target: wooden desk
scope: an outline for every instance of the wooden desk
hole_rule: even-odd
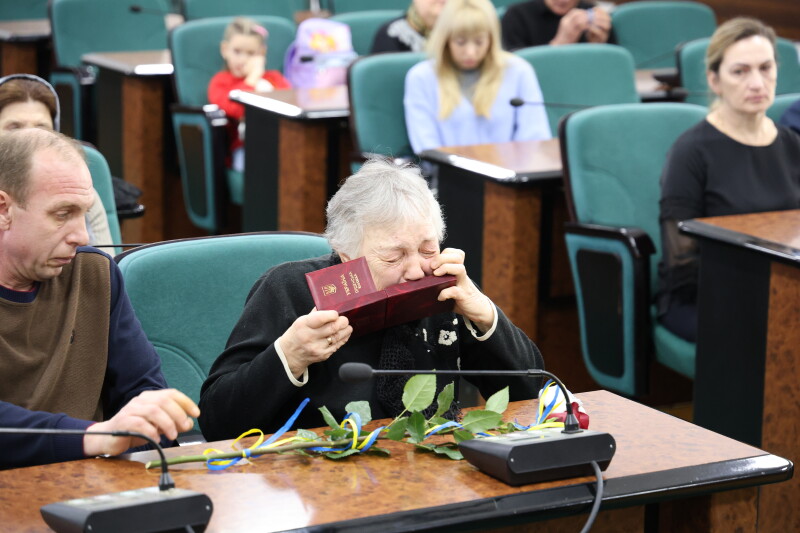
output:
[[[796,461],[800,460],[800,304],[800,210],[698,219],[681,223],[682,230],[699,239],[701,264],[699,281],[697,358],[694,399],[694,420],[700,425]],[[800,478],[796,478],[778,490],[764,490],[758,511],[766,531],[800,531]]]
[[[0,75],[4,76],[16,73],[40,74],[39,65],[39,52],[42,42],[48,40],[51,34],[50,23],[48,19],[32,19],[26,20],[0,21]]]
[[[347,176],[351,146],[346,120],[349,115],[348,88],[339,86],[322,89],[291,89],[259,94],[237,91],[231,92],[231,99],[244,104],[247,128],[245,138],[245,195],[243,207],[243,231],[272,230],[301,230],[322,233],[325,227],[325,207],[328,199],[335,191],[340,179]]]
[[[460,248],[466,252],[465,264],[470,277],[480,284],[485,293],[532,339],[538,339],[539,276],[542,233],[542,188],[560,185],[562,168],[558,138],[545,141],[533,141],[450,147],[425,151],[419,157],[439,166],[438,198],[443,207],[448,231],[444,246]]]
[[[381,441],[392,453],[391,457],[363,456],[336,461],[292,455],[265,456],[222,472],[209,472],[203,463],[173,467],[176,486],[208,493],[215,507],[208,531],[348,531],[359,532],[408,531],[426,528],[492,528],[517,524],[511,531],[534,531],[518,524],[588,511],[593,497],[593,478],[587,477],[512,488],[481,473],[468,464],[414,451],[412,445]],[[646,514],[650,531],[674,532],[719,531],[756,531],[759,485],[789,479],[793,468],[788,461],[606,392],[598,391],[580,395],[591,417],[592,428],[612,433],[619,449],[605,474],[604,504],[592,532],[644,531]],[[50,502],[155,485],[158,473],[145,471],[141,463],[155,457],[155,452],[141,452],[122,460],[96,459],[0,472],[0,514],[5,528],[16,531],[47,531],[38,509]],[[586,515],[536,525],[536,531],[576,531]],[[535,414],[535,401],[513,403],[505,417],[529,423]],[[167,450],[168,456],[201,452],[208,444]],[[225,442],[213,446],[228,449]]]
[[[140,202],[147,208],[143,217],[125,220],[122,226],[123,240],[127,242],[153,242],[196,235],[197,231],[189,221],[183,203],[168,105],[173,101],[171,82],[173,68],[169,50],[132,52],[94,53],[81,57],[84,62],[99,69],[97,84],[97,146],[109,162],[112,173],[139,187],[143,192]]]

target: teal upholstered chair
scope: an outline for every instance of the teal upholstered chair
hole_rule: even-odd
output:
[[[661,255],[659,216],[660,177],[667,152],[677,137],[704,117],[707,111],[703,106],[673,103],[655,103],[643,105],[610,105],[581,110],[567,116],[559,128],[567,199],[571,219],[566,228],[566,243],[577,296],[583,358],[592,377],[603,387],[634,396],[646,392],[647,366],[653,352],[657,361],[688,377],[694,376],[695,345],[676,337],[654,320],[653,299],[657,284],[657,268]]]
[[[426,57],[421,53],[402,52],[378,54],[360,58],[351,64],[348,71],[348,81],[350,104],[350,123],[356,149],[363,156],[370,154],[378,154],[394,158],[409,158],[414,156],[407,134],[403,101],[405,75],[411,67]]]
[[[224,113],[215,106],[208,106],[207,90],[211,77],[225,66],[218,50],[225,29],[233,17],[217,17],[187,22],[173,29],[169,36],[169,45],[172,55],[177,102],[172,109],[173,125],[176,139],[185,204],[192,223],[212,233],[217,233],[224,224],[224,214],[229,200],[239,206],[243,202],[243,173],[225,167],[228,145],[225,128],[226,122]],[[296,28],[292,23],[281,17],[256,16],[252,17],[269,31],[267,62],[268,69],[282,70],[285,51],[294,39]]]
[[[411,0],[335,0],[327,4],[332,7],[333,11],[336,15],[360,11],[367,11],[379,9],[382,10],[393,10],[398,11],[407,9],[411,3]]]
[[[92,89],[96,73],[82,63],[81,57],[87,53],[165,49],[167,45],[167,31],[163,17],[145,11],[137,13],[130,11],[130,2],[86,0],[52,0],[50,7],[50,17],[56,67],[51,76],[51,82],[58,92],[62,111],[62,131],[68,135],[84,140],[94,141],[94,101]],[[136,0],[136,4],[147,10],[166,12],[170,6],[163,0]]]
[[[555,136],[560,117],[580,108],[600,105],[622,103],[635,103],[640,101],[635,84],[635,71],[632,58],[629,52],[620,46],[605,44],[574,44],[559,46],[540,46],[521,49],[513,52],[533,65],[540,85],[552,131]]]
[[[711,8],[702,3],[689,1],[641,1],[622,4],[612,12],[612,25],[617,43],[631,51],[637,69],[649,68],[676,67],[674,51],[677,45],[683,42],[710,36],[716,29],[715,14]]]
[[[7,0],[0,3],[0,20],[14,20],[37,19],[47,18],[47,12],[48,0],[31,0],[19,1]]]
[[[360,56],[367,55],[370,53],[376,32],[381,26],[389,21],[402,16],[403,12],[398,10],[372,10],[368,11],[357,11],[334,15],[331,19],[347,24],[351,30],[353,50]]]
[[[787,109],[800,99],[800,92],[796,93],[790,93],[776,96],[774,103],[767,111],[767,116],[777,123]]]
[[[709,105],[714,98],[708,87],[705,69],[705,56],[709,41],[708,37],[688,42],[678,47],[677,51],[679,75],[682,87],[687,91],[686,102],[704,105]],[[798,52],[793,42],[779,37],[776,42],[776,48],[778,60],[778,77],[775,94],[779,95],[800,92],[800,62],[798,58]]]
[[[294,22],[294,12],[308,9],[308,0],[183,0],[183,8],[182,12],[186,21],[204,18],[218,17],[245,16],[251,17],[267,15],[281,17],[290,22]]]
[[[247,295],[257,278],[271,267],[281,263],[324,255],[330,252],[327,241],[319,235],[295,232],[264,232],[162,242],[129,250],[116,258],[125,280],[127,294],[145,332],[159,354],[168,385],[180,390],[197,402],[201,387],[212,364],[223,350],[233,326],[240,317]]]
[[[83,147],[86,157],[87,165],[90,171],[94,188],[98,193],[103,204],[107,217],[112,243],[98,243],[101,244],[113,244],[122,243],[121,234],[113,188],[112,177],[108,164],[105,158],[96,148],[84,145]],[[115,247],[112,253],[117,254],[121,252],[121,247]],[[107,247],[105,250],[111,252]]]

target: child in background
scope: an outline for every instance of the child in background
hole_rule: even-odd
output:
[[[227,68],[214,76],[209,83],[208,92],[209,102],[224,110],[229,120],[229,130],[231,162],[230,167],[238,171],[244,171],[244,150],[243,146],[244,126],[243,121],[244,109],[242,104],[229,100],[229,93],[234,90],[268,92],[277,89],[286,89],[292,87],[279,71],[266,69],[266,60],[268,31],[249,18],[238,17],[231,22],[226,29],[219,49]]]

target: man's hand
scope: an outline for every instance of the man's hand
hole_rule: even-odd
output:
[[[593,14],[591,23],[587,31],[587,41],[595,43],[606,43],[608,40],[611,28],[611,19],[609,14],[604,9],[596,7],[591,10]]]
[[[188,431],[194,426],[191,417],[198,417],[200,412],[196,404],[183,393],[174,389],[146,391],[134,398],[111,419],[91,426],[87,431],[128,431],[141,433],[158,442],[162,434],[173,441],[180,432]],[[144,444],[146,441],[132,437],[116,437],[108,435],[84,435],[84,455],[93,456],[105,454],[116,455],[124,452],[130,448]]]

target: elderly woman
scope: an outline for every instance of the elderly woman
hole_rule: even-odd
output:
[[[59,130],[60,110],[56,92],[50,84],[37,76],[26,74],[16,74],[0,78],[0,136],[19,129],[35,127],[50,130]],[[97,191],[93,190],[95,199],[86,216],[86,222],[90,245],[113,243],[105,210]],[[113,248],[108,250],[113,254]]]
[[[735,18],[721,25],[712,36],[706,54],[706,71],[709,87],[717,97],[705,119],[678,138],[669,152],[662,175],[661,224],[663,259],[660,265],[659,318],[668,329],[687,340],[694,341],[696,336],[698,258],[697,241],[678,232],[678,221],[693,218],[800,208],[800,136],[786,127],[777,125],[765,114],[774,101],[777,74],[777,66],[774,31],[757,20],[748,18]]]
[[[446,0],[413,0],[407,11],[402,17],[389,21],[376,31],[371,50],[371,54],[387,52],[420,52],[424,51],[428,36],[433,27]]]
[[[339,420],[345,415],[344,405],[353,400],[367,400],[371,405],[373,418],[394,417],[403,411],[401,399],[405,378],[390,378],[349,385],[338,379],[338,368],[345,362],[359,362],[385,369],[515,369],[542,368],[543,362],[538,349],[471,281],[465,272],[463,251],[439,248],[445,231],[440,207],[416,167],[399,167],[385,161],[371,160],[345,182],[328,204],[326,235],[334,251],[330,256],[283,264],[268,271],[255,284],[225,350],[212,367],[201,393],[201,429],[208,440],[231,438],[253,427],[272,433],[287,420],[305,397],[312,399],[294,426],[307,428],[325,425],[317,408],[326,405]],[[453,299],[454,312],[432,316],[415,322],[353,338],[347,318],[333,311],[316,310],[303,274],[364,256],[378,289],[431,275],[454,274],[458,283],[440,292],[438,300]],[[512,400],[534,397],[538,382],[529,378],[503,379],[486,377],[472,380],[486,397],[509,384]],[[440,379],[439,389],[453,379]]]

